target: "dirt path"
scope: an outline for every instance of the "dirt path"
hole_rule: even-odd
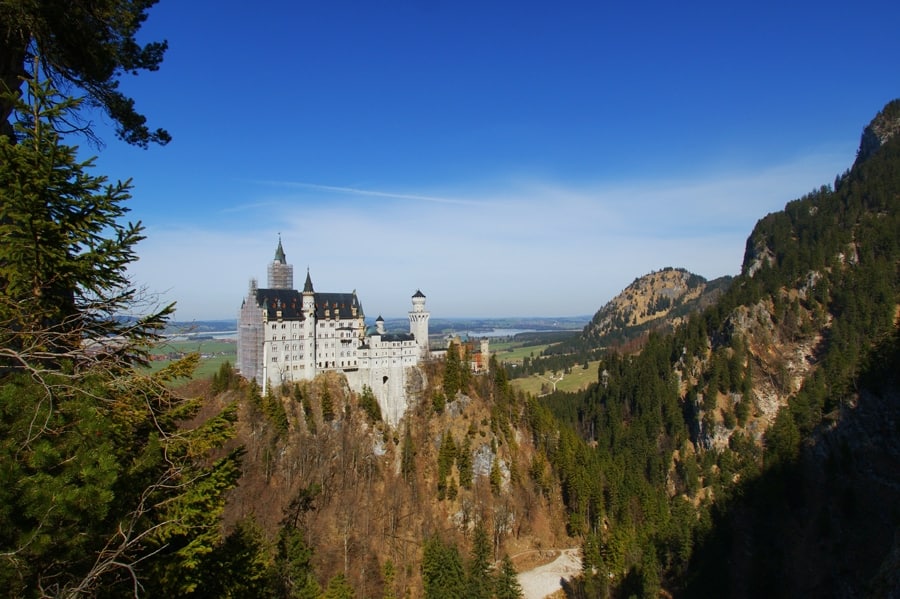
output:
[[[581,560],[579,548],[563,549],[557,558],[551,562],[518,574],[518,580],[522,588],[524,599],[542,599],[562,589],[561,579],[569,579],[581,573]]]

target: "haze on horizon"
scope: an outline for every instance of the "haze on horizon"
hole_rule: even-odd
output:
[[[263,9],[236,2],[163,2],[153,7],[141,36],[168,40],[170,48],[160,71],[129,79],[123,86],[154,126],[165,126],[175,138],[168,147],[143,150],[125,146],[99,127],[108,146],[99,153],[98,170],[113,179],[134,178],[131,218],[148,226],[130,275],[162,301],[178,300],[177,320],[235,318],[252,276],[263,284],[280,235],[298,286],[309,269],[317,291],[357,291],[368,317],[405,315],[412,293],[421,288],[435,317],[566,316],[591,314],[638,276],[672,265],[709,278],[738,274],[747,237],[758,218],[826,183],[852,165],[862,128],[898,92],[900,40],[893,29],[900,16],[900,5],[886,2],[722,5],[718,3],[603,6],[581,1],[553,7],[545,3],[399,2],[388,5],[272,2]]]

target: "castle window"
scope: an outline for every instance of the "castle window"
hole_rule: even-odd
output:
[[[273,362],[277,362],[278,360],[277,356],[273,356],[271,360]]]

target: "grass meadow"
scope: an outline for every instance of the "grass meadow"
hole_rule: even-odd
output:
[[[212,377],[226,360],[234,365],[236,361],[236,343],[232,340],[205,338],[203,339],[175,340],[168,340],[153,349],[150,354],[153,358],[149,367],[152,372],[159,370],[173,361],[193,352],[199,353],[201,357],[200,362],[194,373],[193,380],[202,379]]]

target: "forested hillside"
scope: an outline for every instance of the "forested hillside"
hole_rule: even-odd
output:
[[[787,205],[784,211],[763,217],[749,238],[742,273],[718,302],[669,336],[652,336],[639,356],[607,355],[596,386],[582,397],[556,395],[546,404],[560,420],[576,427],[585,443],[573,454],[550,450],[563,485],[571,526],[585,535],[584,591],[589,596],[655,594],[660,586],[673,593],[702,596],[857,596],[896,584],[896,537],[900,499],[900,454],[897,447],[898,395],[896,368],[900,248],[900,139],[883,135],[881,144],[835,182]],[[896,131],[900,103],[890,103],[868,129]]]
[[[566,591],[573,597],[682,596],[856,596],[896,588],[896,533],[900,462],[898,447],[897,333],[900,208],[900,139],[892,137],[834,182],[761,219],[749,238],[742,272],[714,304],[692,315],[672,333],[650,333],[639,353],[605,353],[595,385],[583,395],[558,393],[539,399],[515,395],[495,361],[490,376],[470,376],[456,358],[429,366],[422,394],[396,431],[381,425],[367,398],[349,393],[338,377],[322,379],[264,398],[242,385],[240,437],[248,453],[244,476],[227,512],[237,531],[258,530],[255,552],[277,572],[292,561],[282,540],[266,554],[266,539],[301,538],[303,572],[312,585],[349,584],[359,596],[424,592],[426,597],[466,596],[466,586],[497,579],[502,571],[476,565],[548,546],[582,545],[584,572]],[[894,103],[877,118],[893,119]]]

